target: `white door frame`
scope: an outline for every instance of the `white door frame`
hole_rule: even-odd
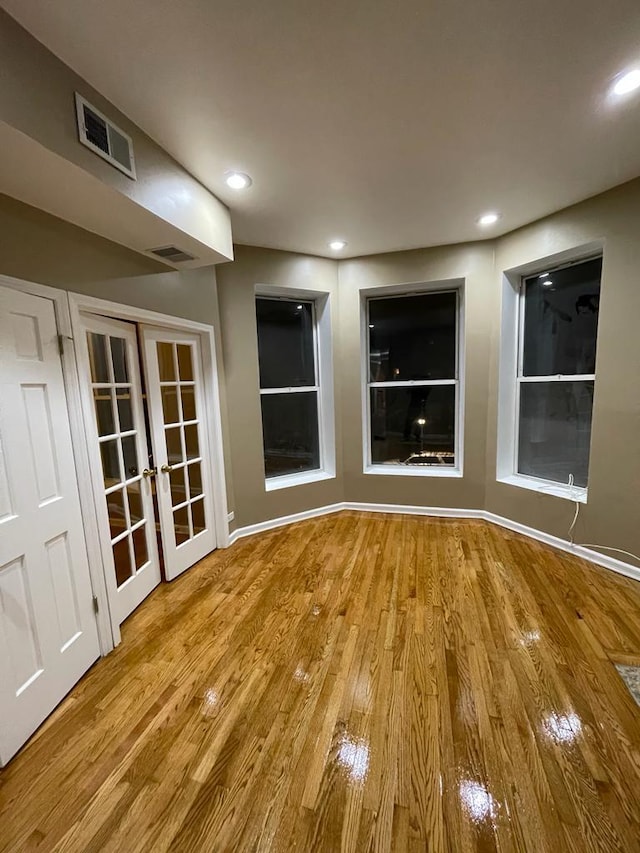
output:
[[[105,655],[115,647],[114,639],[98,533],[98,526],[91,482],[91,470],[81,406],[80,385],[67,293],[60,289],[0,275],[0,284],[9,288],[47,299],[53,303],[58,332],[61,336],[62,367],[73,445],[73,451],[78,477],[78,486],[92,589],[98,603],[97,624],[101,655]]]

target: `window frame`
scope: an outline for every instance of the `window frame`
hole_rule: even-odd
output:
[[[261,397],[275,394],[313,392],[317,393],[319,468],[268,477],[264,472],[265,491],[272,491],[318,481],[335,478],[335,428],[330,304],[329,292],[264,285],[256,285],[254,296],[254,310],[258,299],[303,303],[310,303],[312,307],[314,369],[315,385],[291,386],[279,388],[260,388],[259,351],[257,351],[258,365],[258,383],[260,403],[260,429],[263,437]],[[256,351],[257,347],[257,321],[256,317]],[[263,464],[264,460],[264,443],[263,439]]]
[[[536,260],[503,273],[503,293],[499,388],[498,401],[498,432],[496,481],[582,503],[587,503],[588,487],[565,484],[519,472],[520,409],[522,385],[526,383],[575,382],[595,382],[597,371],[591,374],[557,374],[524,376],[524,343],[526,295],[525,280],[545,272],[551,273],[593,260],[604,259],[603,242],[595,242],[552,256]]]
[[[459,478],[463,477],[464,431],[464,375],[465,353],[464,310],[464,279],[447,280],[365,288],[360,291],[361,303],[361,368],[363,473],[370,475],[408,476],[412,477]],[[369,344],[369,305],[372,300],[399,298],[452,292],[456,294],[455,378],[443,380],[414,380],[383,382],[373,382],[369,381],[370,369]],[[411,466],[396,464],[373,463],[372,458],[370,388],[392,387],[444,386],[455,386],[454,433],[454,450],[455,466]]]

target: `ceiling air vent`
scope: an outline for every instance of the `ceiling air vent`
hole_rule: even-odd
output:
[[[168,246],[154,249],[151,249],[150,252],[163,259],[171,263],[179,263],[196,260],[196,257],[182,250],[175,246]]]
[[[79,93],[75,93],[77,121],[80,142],[132,179],[136,178],[132,139],[102,114],[102,113],[87,102]]]

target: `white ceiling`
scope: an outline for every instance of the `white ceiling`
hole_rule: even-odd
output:
[[[0,0],[5,9],[49,48],[132,119],[231,208],[236,242],[328,255],[327,241],[337,236],[348,240],[347,256],[470,240],[502,233],[640,175],[640,92],[614,103],[607,91],[618,72],[640,64],[640,3],[636,0],[318,0],[214,0],[55,0]],[[222,176],[229,168],[249,172],[255,183],[242,194],[227,189]],[[498,226],[482,231],[474,220],[490,208],[503,212]]]

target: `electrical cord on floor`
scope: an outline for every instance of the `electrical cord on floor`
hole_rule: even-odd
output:
[[[574,536],[574,531],[578,520],[581,504],[576,499],[575,504],[575,512],[570,526],[568,532],[568,537],[570,544],[575,546],[619,553],[632,558],[640,564],[640,556],[623,549],[613,547],[594,544],[580,543],[575,543]],[[573,474],[570,474],[568,485],[573,493],[574,481]]]

